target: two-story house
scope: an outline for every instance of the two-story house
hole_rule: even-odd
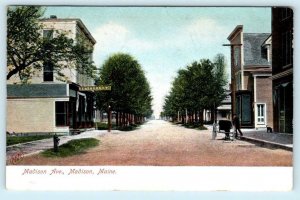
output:
[[[270,126],[268,127],[273,127],[273,117],[272,94],[272,82],[271,78],[272,74],[272,66],[271,62],[272,54],[272,41],[270,33],[244,33],[242,25],[238,25],[230,34],[227,39],[229,40],[233,50],[233,59],[234,70],[232,74],[234,74],[235,85],[233,85],[235,93],[235,101],[236,103],[232,112],[237,114],[240,119],[242,127],[256,128]]]
[[[93,92],[86,92],[80,91],[80,86],[94,85],[93,79],[85,75],[78,72],[75,67],[64,68],[61,72],[67,77],[63,80],[58,79],[54,71],[51,63],[45,63],[42,70],[36,70],[31,79],[29,84],[20,84],[18,76],[11,77],[7,82],[7,131],[19,133],[69,133],[74,130],[79,129],[83,129],[93,127],[94,96]],[[63,33],[68,37],[71,38],[76,42],[84,42],[86,48],[92,49],[96,41],[80,19],[60,19],[55,16],[49,18],[40,20],[43,26],[40,34],[44,37],[55,37],[56,32]]]

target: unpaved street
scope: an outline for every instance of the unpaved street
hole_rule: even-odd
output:
[[[211,131],[208,130],[202,131],[181,127],[161,120],[154,120],[148,122],[135,131],[125,132],[114,132],[105,134],[97,137],[100,141],[100,145],[98,147],[91,149],[84,154],[63,158],[45,158],[40,155],[35,155],[23,158],[16,164],[23,165],[117,165],[137,165],[141,166],[145,165],[158,166],[292,166],[292,152],[284,150],[264,148],[248,142],[238,140],[230,142],[222,140],[224,134],[219,134],[216,140],[211,140]]]

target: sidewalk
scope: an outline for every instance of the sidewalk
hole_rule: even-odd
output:
[[[263,145],[285,149],[291,151],[293,150],[293,136],[292,134],[280,133],[272,132],[274,133],[266,132],[268,131],[264,128],[256,130],[257,129],[241,129],[241,130],[243,133],[243,137],[241,137],[241,139],[254,142],[257,142]]]
[[[274,133],[268,133],[266,129],[267,128],[262,128],[258,129],[241,129],[243,136],[240,138],[243,140],[256,143],[262,146],[273,148],[279,148],[291,151],[293,151],[293,134],[279,133],[272,132]],[[205,125],[208,129],[212,131],[212,126],[211,124],[209,125]]]
[[[49,138],[49,139],[38,140],[30,142],[18,144],[13,145],[6,147],[6,155],[7,161],[12,156],[17,154],[20,153],[24,156],[26,156],[40,152],[47,149],[53,148],[53,138]],[[71,140],[77,139],[86,138],[96,137],[104,134],[107,133],[107,130],[91,130],[93,131],[89,131],[83,132],[77,135],[64,136],[60,136],[59,138],[60,140],[59,145],[66,143]]]

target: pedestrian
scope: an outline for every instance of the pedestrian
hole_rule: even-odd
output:
[[[235,133],[233,134],[235,134],[235,138],[238,138],[238,131],[241,137],[242,135],[243,137],[243,134],[241,130],[240,129],[240,122],[239,118],[235,113],[233,116],[233,125],[235,129]]]

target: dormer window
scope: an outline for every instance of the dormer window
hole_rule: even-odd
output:
[[[261,49],[261,57],[268,60],[269,62],[268,57],[268,50],[267,46],[263,46]]]
[[[262,46],[261,49],[261,58],[266,59],[269,64],[271,61],[271,46],[270,44],[266,44]]]

